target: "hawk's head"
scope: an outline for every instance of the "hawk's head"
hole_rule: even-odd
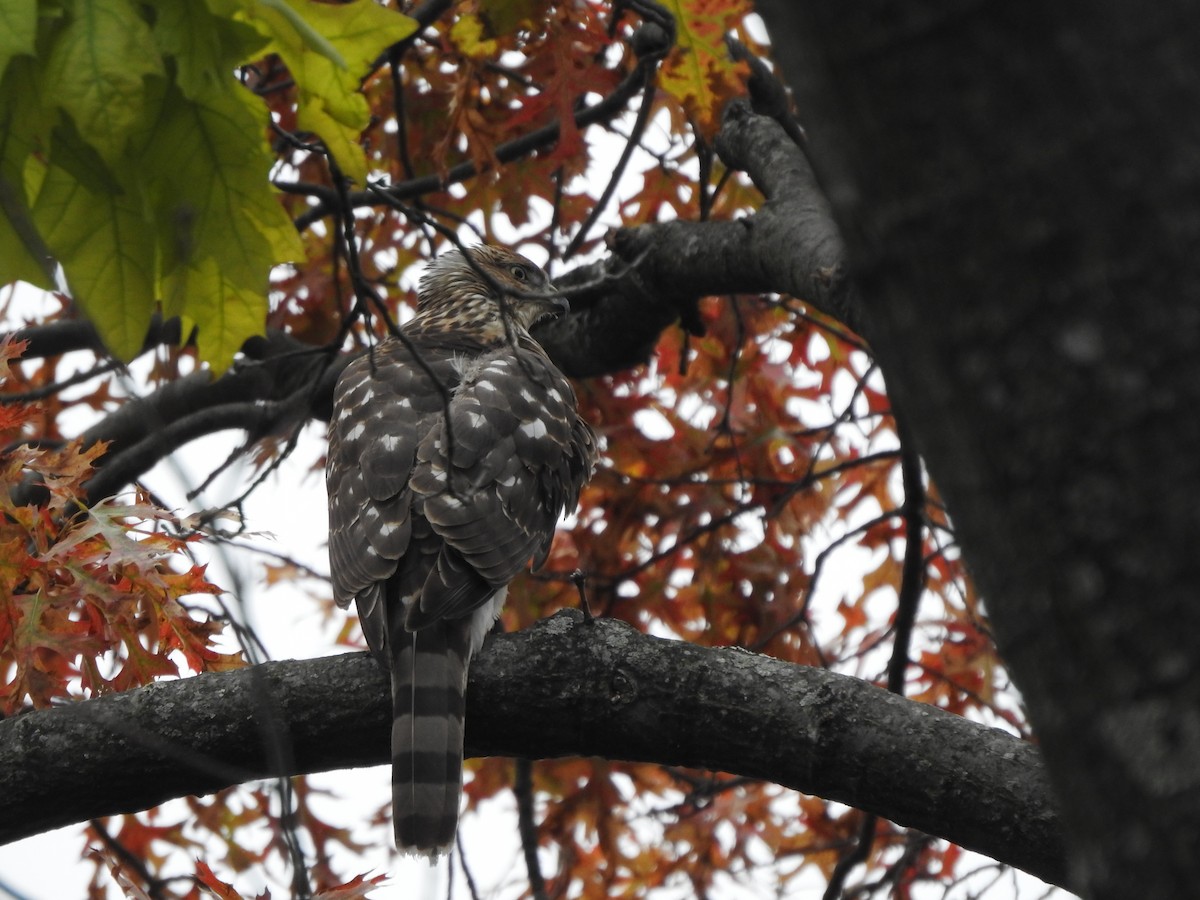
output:
[[[508,249],[489,245],[479,245],[462,251],[455,249],[440,256],[429,265],[420,282],[418,293],[418,317],[424,325],[470,331],[481,334],[489,344],[507,339],[513,328],[526,332],[542,320],[558,316],[569,309],[567,300],[554,291],[546,274],[529,259]]]

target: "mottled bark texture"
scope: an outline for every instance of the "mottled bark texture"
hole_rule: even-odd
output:
[[[1200,588],[1200,122],[1200,6],[1186,0],[1157,3],[808,3],[767,0],[761,6],[812,141],[810,153],[833,201],[888,386],[902,402],[933,476],[947,499],[967,560],[988,603],[1001,649],[1025,697],[1063,808],[1076,888],[1095,898],[1194,896],[1200,879]]]
[[[472,665],[467,711],[467,754],[530,757],[585,755],[716,769],[767,780],[847,803],[978,850],[1052,881],[1063,879],[1062,850],[1057,822],[1037,751],[1015,737],[886,692],[859,680],[734,649],[709,649],[647,636],[616,620],[585,620],[578,611],[564,611],[523,633],[495,636]],[[201,794],[246,780],[386,762],[391,717],[386,678],[365,653],[302,662],[276,662],[228,674],[199,676],[0,721],[0,842],[91,817],[133,811],[188,793]],[[56,802],[45,802],[51,784]]]

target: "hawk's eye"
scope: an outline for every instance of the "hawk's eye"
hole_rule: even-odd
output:
[[[513,265],[510,269],[511,275],[518,281],[523,282],[527,280],[528,274],[526,268],[520,265]]]

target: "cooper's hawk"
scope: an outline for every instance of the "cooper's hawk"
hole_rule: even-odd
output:
[[[391,674],[394,715],[392,738],[394,832],[397,847],[436,857],[454,842],[462,784],[464,698],[469,662],[499,614],[510,580],[533,560],[535,567],[545,562],[560,514],[573,508],[595,462],[594,436],[577,412],[574,389],[528,332],[537,322],[565,311],[567,302],[553,293],[546,275],[524,256],[489,245],[444,254],[431,264],[420,284],[418,314],[402,328],[408,342],[391,337],[347,367],[335,389],[327,468],[332,582],[337,602],[345,607],[354,598],[370,649]]]

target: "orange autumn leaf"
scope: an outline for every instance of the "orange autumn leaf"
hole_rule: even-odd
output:
[[[666,0],[665,5],[676,19],[677,43],[664,64],[660,82],[663,89],[680,102],[704,135],[711,136],[715,131],[720,106],[716,98],[735,92],[745,73],[745,65],[733,62],[724,44],[724,37],[751,11],[749,3],[720,0]]]

